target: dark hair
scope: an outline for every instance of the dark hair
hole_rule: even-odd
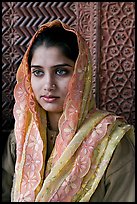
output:
[[[47,28],[43,31],[43,32],[39,34],[32,46],[30,50],[29,57],[29,65],[30,65],[33,54],[36,48],[40,46],[40,45],[44,45],[47,47],[55,46],[60,48],[65,56],[70,59],[74,61],[75,62],[78,56],[78,52],[79,52],[77,39],[76,34],[70,31],[68,31],[61,27],[53,26],[55,27]]]

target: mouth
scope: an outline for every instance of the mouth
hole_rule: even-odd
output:
[[[46,102],[49,103],[51,103],[57,100],[59,97],[55,96],[46,96],[44,95],[40,97]]]

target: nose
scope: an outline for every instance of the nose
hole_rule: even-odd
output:
[[[55,89],[56,88],[55,81],[53,76],[49,74],[48,76],[47,74],[44,80],[44,90],[50,91]]]

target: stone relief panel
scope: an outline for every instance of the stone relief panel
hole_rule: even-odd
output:
[[[100,86],[100,99],[99,104],[100,108],[106,109],[109,111],[115,112],[119,115],[123,115],[130,124],[135,124],[135,61],[134,63],[135,57],[135,6],[134,2],[101,2],[100,11],[101,14],[100,19],[100,24],[101,28],[100,32],[101,40],[100,44],[101,48],[100,55],[99,80]]]
[[[2,2],[2,48],[2,127],[6,127],[2,130],[7,132],[11,125],[13,116],[12,112],[13,102],[14,104],[13,95],[13,89],[15,82],[15,56],[17,53],[17,57],[19,55],[15,49],[14,46],[14,28],[13,30],[14,22],[14,14],[13,10],[14,4],[13,2]]]
[[[98,24],[99,21],[98,16],[98,12],[99,6],[98,2],[92,3],[94,2],[75,2],[73,5],[73,9],[76,14],[76,19],[72,25],[73,26],[77,29],[84,38],[86,40],[87,44],[89,47],[89,49],[91,56],[93,71],[93,93],[97,100],[98,102],[97,85],[97,80],[96,76],[97,66],[97,42]]]

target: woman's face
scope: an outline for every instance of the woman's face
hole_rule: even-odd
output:
[[[33,91],[38,102],[42,107],[45,110],[49,112],[54,112],[58,113],[63,111],[63,103],[68,91],[68,85],[73,73],[74,66],[74,62],[70,59],[64,56],[61,51],[58,47],[50,47],[48,48],[43,45],[42,45],[37,48],[36,48],[32,57],[31,64],[31,83]]]

